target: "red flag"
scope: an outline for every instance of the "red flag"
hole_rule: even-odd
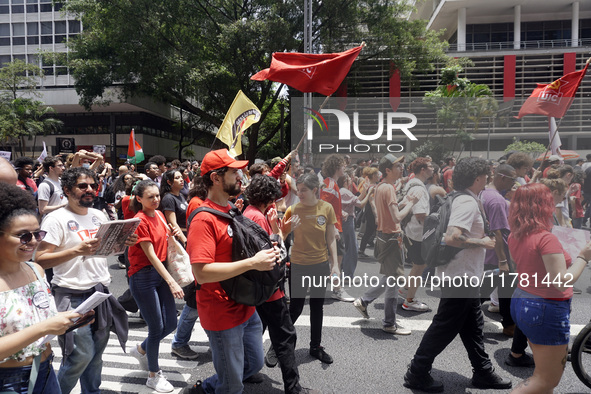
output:
[[[333,94],[339,87],[349,71],[353,62],[357,57],[363,46],[363,45],[341,53],[321,54],[295,53],[277,52],[272,54],[272,60],[270,68],[261,71],[250,78],[259,81],[268,80],[283,83],[303,92],[314,92],[329,96]]]
[[[550,84],[539,84],[534,90],[530,97],[526,100],[521,108],[517,117],[518,119],[526,115],[535,114],[558,118],[562,118],[569,108],[574,98],[580,84],[587,70],[588,62],[583,70],[569,73]]]

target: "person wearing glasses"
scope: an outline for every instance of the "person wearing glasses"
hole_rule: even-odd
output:
[[[77,307],[95,292],[109,293],[108,286],[111,281],[106,257],[94,256],[101,240],[94,238],[101,224],[109,220],[102,211],[92,208],[98,187],[96,175],[92,170],[82,167],[75,167],[64,171],[61,178],[63,191],[68,200],[67,205],[46,215],[40,228],[48,233],[36,252],[36,262],[46,269],[53,268],[52,288],[56,301],[58,311],[66,311]],[[114,297],[110,297],[95,309],[95,323],[59,336],[59,343],[64,357],[58,374],[58,380],[63,393],[71,393],[79,379],[83,393],[100,393],[102,362],[102,355],[109,338],[109,331],[113,330],[118,336],[124,351],[128,328],[126,312]],[[126,246],[133,246],[137,240],[137,235],[133,234],[127,239]]]
[[[30,194],[13,185],[3,185],[0,190],[0,247],[3,252],[0,262],[0,392],[31,393],[59,393],[60,389],[52,365],[53,353],[50,345],[45,339],[47,335],[61,335],[75,323],[71,320],[83,316],[74,312],[58,313],[53,297],[48,291],[48,286],[42,268],[38,265],[29,262],[38,244],[47,233],[40,229],[36,213],[36,202]],[[36,364],[37,373],[32,373],[32,364]]]

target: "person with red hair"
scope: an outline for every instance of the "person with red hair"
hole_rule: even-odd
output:
[[[550,392],[559,384],[566,362],[570,331],[569,315],[574,283],[579,277],[591,258],[591,242],[587,243],[574,259],[564,250],[557,237],[551,233],[555,206],[552,194],[548,187],[538,182],[519,187],[514,196],[510,207],[509,220],[511,231],[508,241],[509,250],[516,264],[518,275],[518,286],[513,295],[511,305],[511,314],[517,325],[527,337],[533,354],[535,365],[533,375],[522,382],[514,389],[513,393],[541,393]]]

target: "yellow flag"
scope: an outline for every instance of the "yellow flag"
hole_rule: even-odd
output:
[[[242,91],[239,91],[226,115],[224,120],[218,131],[216,137],[226,144],[229,148],[230,155],[236,157],[242,153],[242,149],[241,138],[244,131],[251,125],[259,121],[261,114],[260,110],[254,105]]]

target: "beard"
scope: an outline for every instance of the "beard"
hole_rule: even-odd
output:
[[[84,194],[80,197],[79,204],[79,205],[86,208],[90,208],[94,206],[95,201],[95,197],[96,198],[94,194]],[[86,200],[85,197],[92,197],[92,200]]]
[[[223,191],[231,196],[235,196],[241,193],[241,182],[237,182],[234,184],[228,184],[223,181]]]

